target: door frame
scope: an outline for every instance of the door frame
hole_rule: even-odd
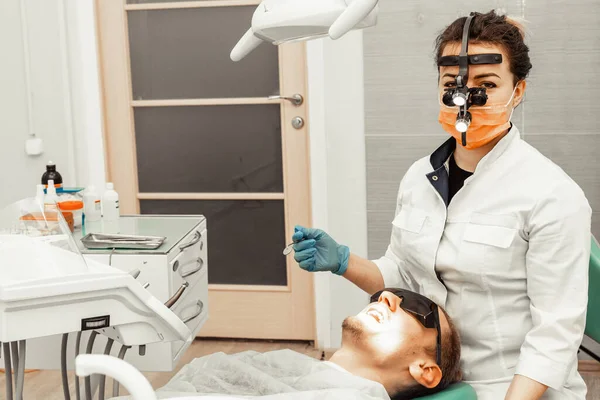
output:
[[[270,100],[266,98],[249,98],[133,100],[127,20],[127,13],[131,11],[259,5],[261,0],[221,0],[187,1],[167,3],[127,4],[125,0],[95,0],[96,21],[99,55],[101,91],[104,123],[103,130],[107,179],[113,183],[120,195],[121,214],[140,214],[139,200],[284,200],[286,243],[291,242],[292,224],[311,225],[311,201],[306,52],[305,42],[279,45],[280,93],[285,96],[300,92],[305,100],[301,107],[284,100]],[[233,105],[279,104],[281,112],[283,178],[284,190],[280,193],[139,193],[134,120],[134,107],[157,107]],[[209,285],[209,297],[211,316],[199,336],[221,336],[218,325],[223,323],[226,312],[228,321],[236,321],[235,327],[230,324],[228,337],[251,338],[264,338],[264,331],[269,330],[269,339],[316,340],[316,319],[313,275],[300,269],[289,254],[286,264],[287,286],[233,285]],[[252,318],[257,312],[253,299],[259,304],[269,303],[269,307],[282,316],[283,320],[261,327],[252,327]],[[305,125],[297,130],[291,127],[291,120],[296,117],[304,118]],[[243,291],[248,301],[241,302],[234,296]],[[276,302],[266,300],[274,295],[278,296]],[[235,315],[230,314],[234,303],[237,308]]]

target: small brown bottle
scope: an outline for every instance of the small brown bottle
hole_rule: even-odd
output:
[[[55,188],[62,187],[63,179],[59,172],[56,171],[56,165],[52,161],[48,161],[50,162],[46,165],[46,172],[42,175],[41,182],[46,189],[48,186],[48,181],[53,179]]]

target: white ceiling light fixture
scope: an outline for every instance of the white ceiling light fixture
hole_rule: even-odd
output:
[[[310,40],[327,36],[335,40],[340,38],[351,30],[362,29],[376,25],[378,12],[378,0],[263,0],[254,13],[252,18],[251,27],[238,42],[230,54],[231,59],[236,62],[241,60],[262,43],[267,42],[276,45],[292,42]]]

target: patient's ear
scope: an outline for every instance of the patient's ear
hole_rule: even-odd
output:
[[[434,388],[438,385],[442,378],[442,372],[439,366],[434,362],[427,361],[421,360],[415,360],[409,367],[409,371],[412,377],[421,385],[427,388]]]

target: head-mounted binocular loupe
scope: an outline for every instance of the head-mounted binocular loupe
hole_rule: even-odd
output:
[[[473,65],[492,64],[502,64],[502,54],[484,54],[468,55],[468,47],[470,26],[477,13],[472,12],[466,20],[463,30],[461,51],[458,56],[445,56],[440,58],[438,67],[447,66],[459,66],[459,72],[455,79],[455,87],[446,89],[442,99],[443,104],[449,107],[458,107],[458,111],[455,126],[458,132],[462,133],[461,137],[463,146],[467,146],[467,134],[468,128],[471,122],[471,115],[468,110],[472,106],[484,106],[488,98],[485,87],[476,87],[470,88],[467,86],[468,78],[468,68],[469,64]]]

